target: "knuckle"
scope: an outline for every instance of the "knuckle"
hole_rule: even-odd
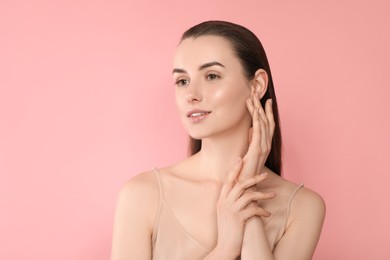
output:
[[[239,183],[238,181],[236,185],[239,190],[241,190],[245,189],[245,182],[243,181],[239,181]]]
[[[244,201],[247,202],[251,200],[252,198],[252,194],[251,194],[247,192],[248,193],[245,193],[241,196]]]

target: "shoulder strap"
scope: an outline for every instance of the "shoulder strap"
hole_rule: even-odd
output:
[[[285,223],[287,226],[287,221],[289,217],[290,213],[290,209],[291,203],[297,192],[304,186],[303,183],[300,183],[298,186],[291,194],[287,204],[287,208],[286,223]]]
[[[289,200],[288,201],[288,207],[290,207],[290,205],[293,199],[296,194],[300,189],[301,188],[304,186],[303,183],[300,183],[296,189],[294,190],[290,196]]]
[[[162,184],[160,174],[157,168],[154,167],[153,169],[154,173],[155,174],[159,189],[159,197],[157,209],[155,218],[154,223],[152,237],[152,245],[154,251],[154,249],[157,237],[157,235],[160,223],[160,216],[162,208],[162,203],[163,195]]]
[[[163,198],[163,187],[161,179],[160,173],[158,169],[154,167],[153,169],[156,177],[159,189],[159,192],[160,198]]]

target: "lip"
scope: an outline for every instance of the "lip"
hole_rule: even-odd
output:
[[[208,116],[211,112],[212,111],[208,111],[197,109],[196,109],[187,113],[187,116],[190,122],[193,123],[199,123],[208,117]],[[196,116],[190,116],[194,114],[195,113],[203,113]]]
[[[185,115],[188,117],[190,117],[192,114],[197,113],[205,113],[206,115],[212,112],[210,111],[203,110],[197,109],[195,109],[190,111]]]

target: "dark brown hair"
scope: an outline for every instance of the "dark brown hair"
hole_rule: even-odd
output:
[[[275,129],[270,153],[265,164],[266,168],[267,167],[280,176],[282,167],[281,158],[281,142],[282,144],[277,102],[272,77],[267,57],[263,47],[256,35],[246,28],[240,25],[224,21],[206,21],[192,27],[185,32],[182,36],[181,41],[188,38],[196,38],[200,36],[210,35],[223,37],[231,43],[234,51],[242,66],[244,74],[247,78],[249,80],[253,79],[255,72],[259,69],[264,69],[267,73],[269,79],[267,91],[260,101],[263,107],[264,107],[266,100],[270,98],[272,99],[272,106],[275,122]],[[202,140],[194,139],[190,136],[189,153],[192,155],[200,151],[202,146]]]

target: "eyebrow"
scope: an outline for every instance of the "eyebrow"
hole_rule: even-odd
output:
[[[198,70],[202,70],[209,67],[214,66],[220,66],[224,68],[226,67],[222,64],[216,61],[211,61],[213,62],[209,62],[204,64],[200,66]],[[174,68],[172,73],[185,73],[187,72],[183,69],[178,68]]]

